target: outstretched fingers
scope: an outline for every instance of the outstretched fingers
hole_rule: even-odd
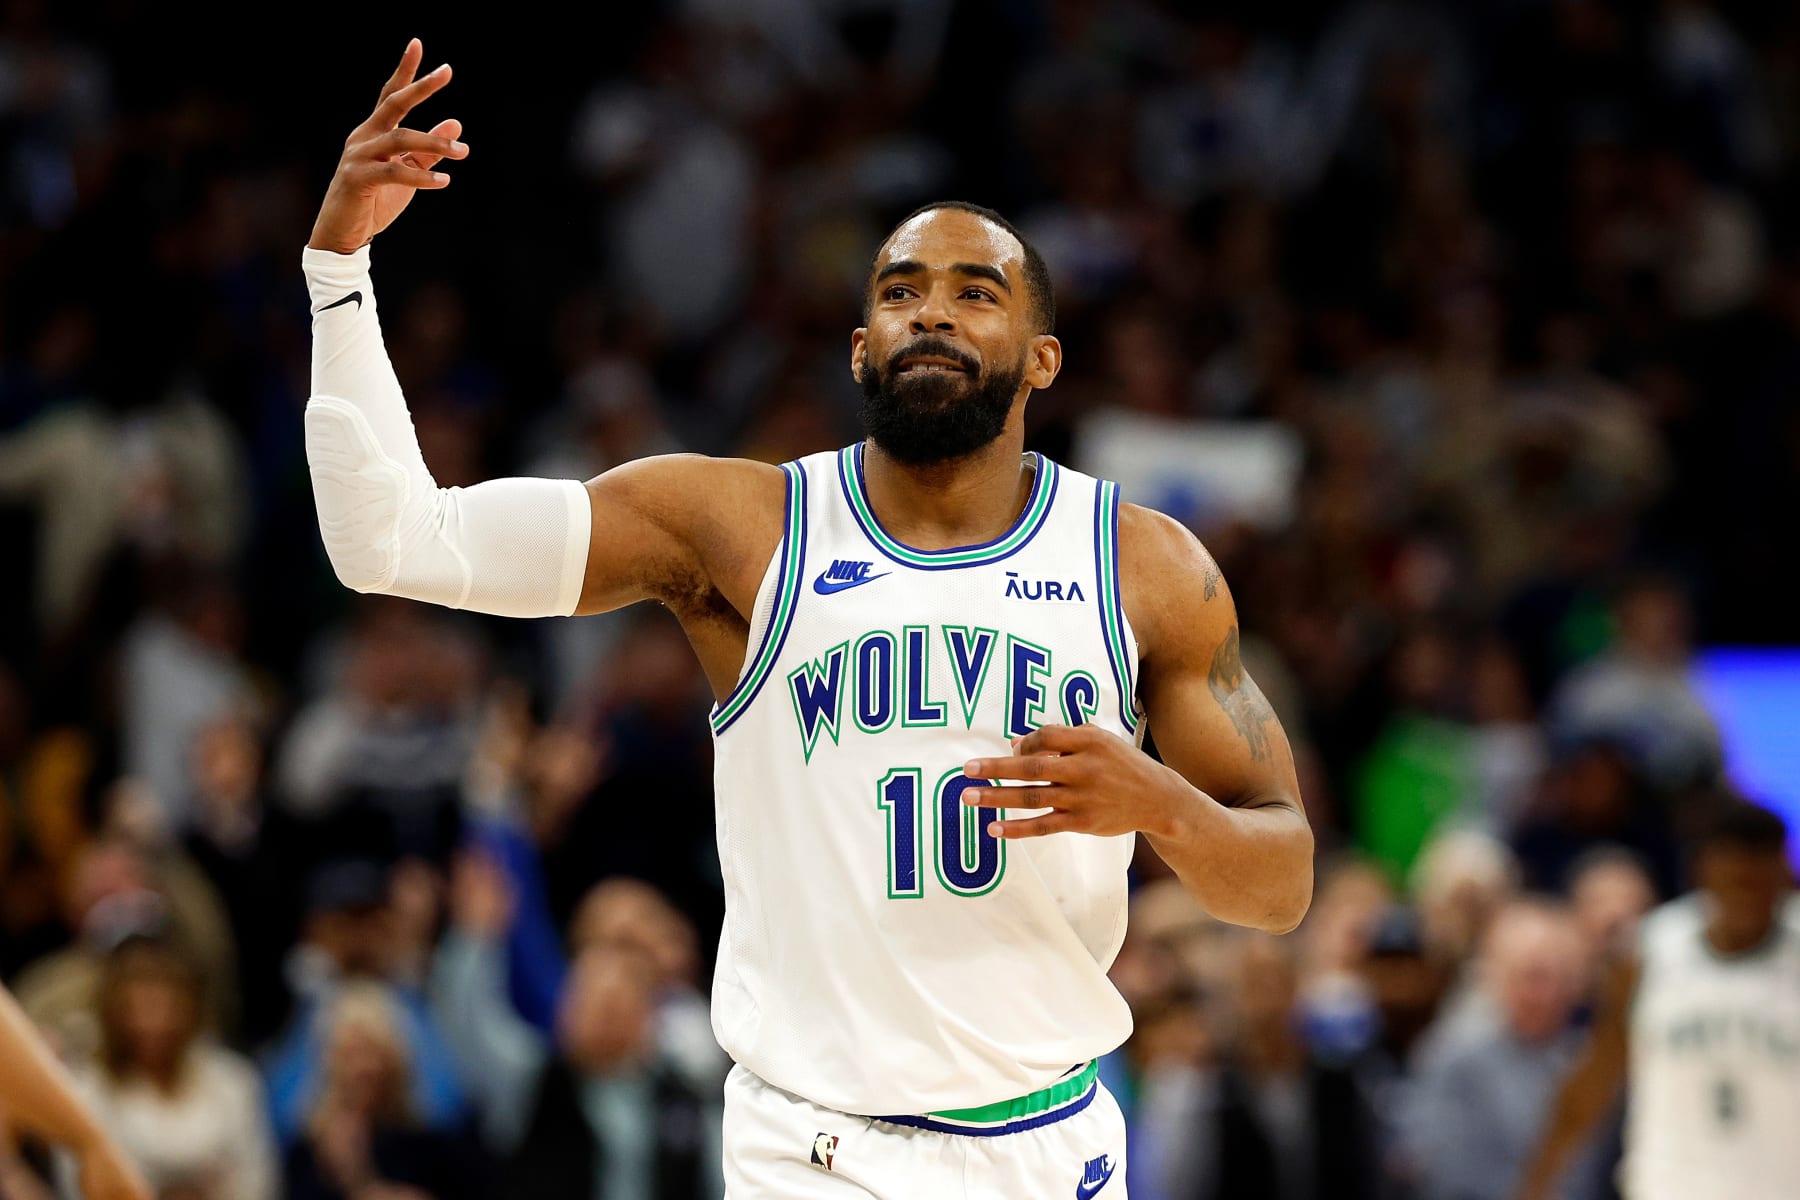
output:
[[[1082,764],[1071,760],[1073,756],[1045,753],[1007,757],[974,759],[965,764],[964,774],[973,779],[1004,780],[1038,783],[1076,783],[1082,769]]]
[[[422,169],[429,170],[445,157],[463,158],[468,154],[468,147],[457,141],[462,131],[461,122],[455,119],[445,119],[434,126],[425,137],[436,140],[432,146],[422,149],[409,149],[399,156],[399,162]]]
[[[361,157],[377,161],[398,160],[411,166],[430,167],[443,158],[461,159],[467,152],[466,145],[435,132],[429,133],[400,128],[376,136],[363,146]],[[431,158],[429,162],[421,161],[427,157]]]
[[[1017,839],[1047,836],[1052,834],[1080,830],[1075,815],[1058,810],[1037,816],[990,821],[986,830],[992,837],[1008,839]]]
[[[450,65],[446,62],[421,78],[405,84],[382,98],[371,115],[367,125],[373,132],[383,132],[395,129],[408,112],[448,83],[453,75]]]
[[[399,184],[418,189],[440,189],[449,185],[451,177],[446,173],[418,168],[395,159],[362,163],[355,168],[366,183],[383,184]]]
[[[421,40],[415,37],[409,41],[400,61],[394,72],[383,86],[378,99],[378,106],[396,92],[411,83],[423,56]]]

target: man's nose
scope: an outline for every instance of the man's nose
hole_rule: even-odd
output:
[[[931,331],[953,333],[957,326],[953,311],[941,291],[934,290],[922,298],[910,322],[911,332],[920,333]]]

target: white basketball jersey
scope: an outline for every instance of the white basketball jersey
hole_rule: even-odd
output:
[[[1706,942],[1700,897],[1692,895],[1662,906],[1645,918],[1640,934],[1640,976],[1631,1016],[1630,1084],[1621,1186],[1629,1200],[1785,1200],[1800,1194],[1800,910],[1791,903],[1765,946],[1737,957],[1723,958]]]
[[[1132,836],[1101,838],[1071,834],[1002,843],[985,831],[996,810],[961,804],[966,760],[1010,754],[1009,738],[1048,723],[1088,723],[1136,740],[1136,647],[1119,602],[1116,547],[1117,488],[1035,457],[1035,483],[1023,513],[1006,535],[983,545],[926,552],[905,546],[882,530],[865,495],[860,445],[787,463],[787,529],[758,593],[744,670],[735,691],[714,709],[717,834],[727,900],[712,997],[714,1030],[731,1057],[772,1085],[838,1111],[874,1116],[971,1108],[1035,1092],[1122,1043],[1132,1029],[1129,1010],[1106,976],[1124,936]]]

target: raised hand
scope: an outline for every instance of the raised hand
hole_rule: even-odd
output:
[[[448,187],[450,175],[433,169],[445,158],[463,159],[469,148],[458,140],[463,126],[455,119],[442,120],[427,133],[400,127],[400,123],[412,109],[450,82],[452,68],[446,63],[419,79],[414,78],[423,56],[422,43],[416,38],[409,41],[398,66],[383,88],[373,113],[350,134],[308,241],[310,247],[348,254],[365,245],[397,218],[417,190]]]
[[[516,900],[510,883],[502,867],[487,853],[476,850],[460,854],[453,871],[449,902],[452,919],[459,930],[471,937],[485,939],[504,937],[511,928],[516,910]]]

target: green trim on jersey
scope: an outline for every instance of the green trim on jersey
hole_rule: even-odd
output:
[[[786,626],[797,601],[803,569],[802,556],[802,533],[807,500],[805,473],[796,463],[787,463],[780,467],[788,477],[786,525],[782,550],[785,554],[785,569],[779,581],[776,600],[757,658],[732,694],[714,710],[709,721],[716,734],[729,725],[757,694],[778,657],[782,631]]]
[[[1011,555],[1033,537],[1049,513],[1058,467],[1046,457],[1036,454],[1037,470],[1032,493],[1020,518],[1009,531],[998,540],[983,545],[932,551],[924,551],[905,546],[891,537],[875,517],[863,489],[858,447],[852,446],[841,451],[840,475],[844,482],[848,499],[864,531],[882,552],[904,565],[931,568],[985,564]]]
[[[1117,534],[1119,491],[1117,483],[1103,480],[1099,485],[1100,491],[1097,525],[1099,538],[1097,553],[1101,594],[1099,598],[1103,630],[1120,694],[1120,717],[1128,732],[1136,732],[1135,689],[1131,661],[1124,639],[1123,613],[1119,587]]]
[[[1080,1098],[1097,1079],[1098,1060],[1089,1062],[1082,1070],[1038,1091],[1013,1099],[967,1109],[933,1112],[926,1115],[932,1118],[970,1124],[1000,1124],[1044,1113]]]

